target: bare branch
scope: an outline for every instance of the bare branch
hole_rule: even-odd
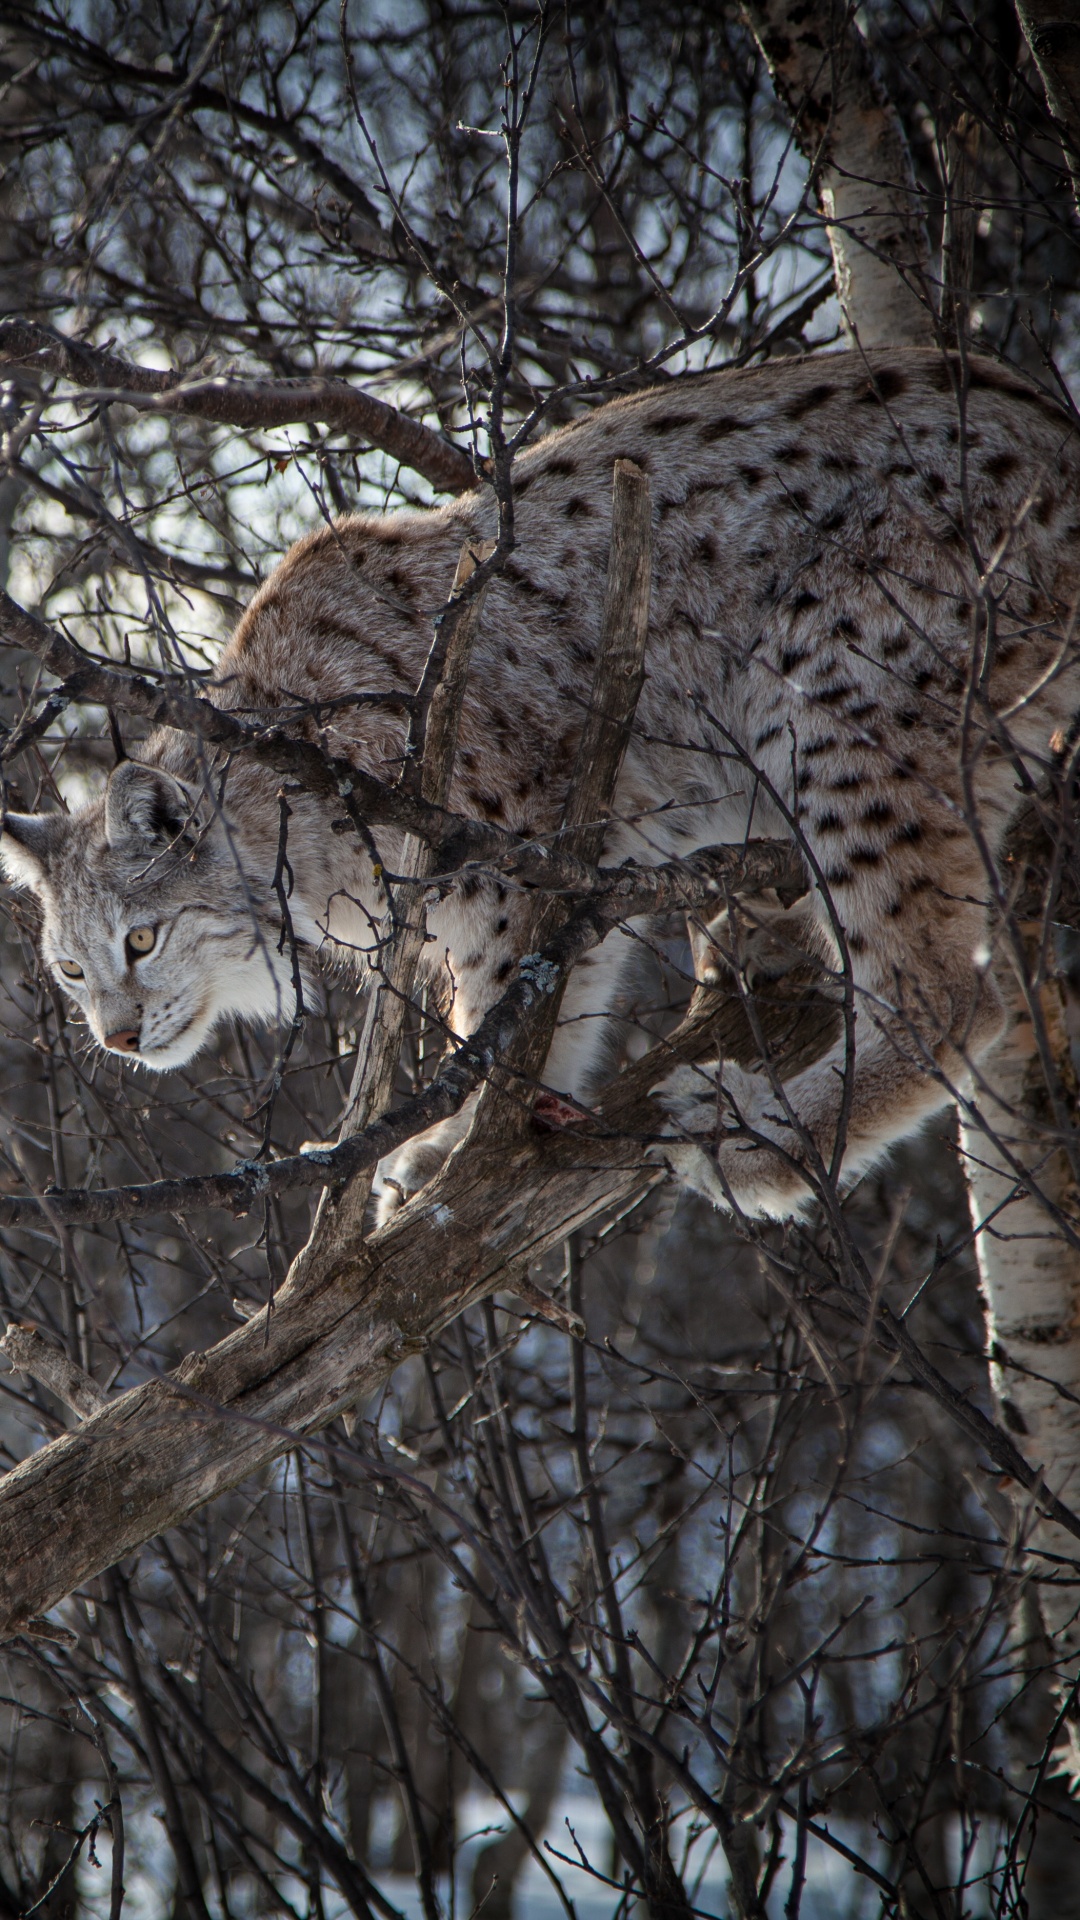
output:
[[[66,1355],[32,1327],[13,1322],[9,1324],[0,1344],[0,1348],[15,1369],[36,1379],[82,1419],[90,1417],[107,1404],[107,1396],[92,1378],[68,1359]]]
[[[138,366],[114,352],[69,339],[42,324],[7,318],[0,322],[0,363],[69,378],[94,401],[125,405],[138,410],[189,415],[250,430],[318,422],[372,444],[429,481],[438,492],[459,493],[474,487],[478,479],[467,456],[427,426],[346,382],[327,376],[263,379],[228,374],[196,378]]]

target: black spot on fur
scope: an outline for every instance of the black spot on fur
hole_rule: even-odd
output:
[[[805,589],[799,592],[790,603],[790,612],[794,615],[820,604],[820,598],[814,593]]]
[[[805,393],[797,397],[784,409],[785,417],[793,421],[800,420],[833,397],[836,390],[832,384],[821,382],[807,389]]]
[[[834,811],[828,811],[820,817],[816,824],[816,830],[820,833],[833,833],[845,831],[846,822]]]
[[[812,656],[809,651],[788,645],[781,650],[779,662],[781,672],[786,675],[790,673]]]
[[[654,417],[647,424],[649,430],[656,433],[664,434],[685,428],[694,423],[694,416],[686,413],[673,412]]]
[[[504,811],[502,799],[497,795],[475,790],[471,790],[467,796],[469,803],[479,812],[492,819],[497,819],[502,817]]]
[[[736,471],[747,487],[753,489],[757,487],[765,476],[760,468],[745,464],[740,464]]]
[[[592,506],[580,496],[573,496],[565,505],[563,509],[564,517],[571,519],[590,516],[593,511]]]
[[[999,482],[1004,481],[1014,472],[1018,464],[1017,456],[1013,452],[1005,450],[990,457],[985,463],[985,471],[988,477]]]
[[[857,404],[881,404],[889,402],[899,397],[907,390],[908,382],[906,376],[897,369],[883,368],[874,373],[870,380],[858,397]]]
[[[537,477],[555,476],[560,477],[573,477],[578,471],[578,462],[568,455],[558,455],[548,460],[543,468],[539,469]]]
[[[773,457],[777,462],[785,464],[801,464],[809,457],[806,447],[799,441],[788,441],[778,446],[774,451]]]
[[[759,749],[770,742],[781,734],[782,730],[781,725],[773,724],[758,734],[755,740],[755,750]]]
[[[494,977],[496,981],[500,983],[506,980],[513,970],[516,963],[512,957],[503,961],[495,970]]]
[[[731,415],[723,415],[712,420],[704,422],[699,429],[698,438],[705,443],[714,442],[731,433],[746,430],[746,423]]]
[[[862,813],[861,818],[862,822],[868,824],[876,823],[883,824],[892,820],[893,816],[891,805],[882,798],[877,798],[868,805]]]

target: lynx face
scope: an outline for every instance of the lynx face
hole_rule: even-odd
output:
[[[277,1022],[292,1006],[289,955],[279,955],[275,920],[242,871],[221,822],[203,811],[193,790],[158,770],[127,761],[114,772],[103,797],[75,814],[8,815],[0,841],[0,862],[8,879],[35,892],[42,908],[41,954],[55,979],[80,1008],[98,1045],[161,1072],[182,1065],[197,1053],[226,1015]]]

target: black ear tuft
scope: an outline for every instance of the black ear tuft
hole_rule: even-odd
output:
[[[185,786],[160,770],[132,761],[125,761],[113,771],[107,784],[105,806],[105,833],[110,846],[118,847],[135,841],[158,845],[176,840],[191,819],[194,807],[194,797]]]
[[[50,861],[62,842],[67,829],[66,817],[58,812],[45,814],[25,814],[9,813],[4,816],[0,838],[0,869],[11,884],[36,890],[45,879]]]

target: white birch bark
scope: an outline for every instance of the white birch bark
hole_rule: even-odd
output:
[[[1055,1129],[1031,1011],[1024,989],[1015,981],[1007,995],[1007,1021],[1001,1037],[980,1066],[990,1091],[980,1090],[973,1101],[982,1125],[962,1113],[961,1132],[980,1275],[985,1298],[991,1377],[1001,1414],[1024,1454],[1066,1506],[1080,1506],[1080,1256],[1062,1232],[1061,1217],[1080,1227],[1080,1196],[1066,1150],[1055,1144]],[[1026,1530],[1045,1626],[1056,1656],[1070,1670],[1080,1655],[1080,1587],[1076,1572],[1076,1542],[1052,1521],[1041,1519]],[[1038,1003],[1061,1086],[1075,1112],[1075,1086],[1060,982],[1051,979],[1038,992]]]
[[[869,52],[850,10],[841,0],[746,0],[745,10],[780,97],[790,115],[794,137],[814,173],[820,210],[826,223],[844,324],[854,341],[864,347],[932,344],[936,336],[928,240],[901,125],[894,107],[876,83]]]

